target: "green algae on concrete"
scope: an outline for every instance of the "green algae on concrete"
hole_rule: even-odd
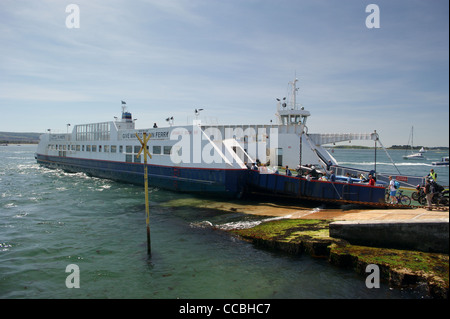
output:
[[[416,251],[381,248],[351,245],[347,241],[329,237],[329,220],[284,219],[262,223],[250,229],[231,230],[233,233],[252,241],[255,245],[270,249],[281,250],[293,254],[308,253],[314,257],[327,257],[331,265],[351,268],[363,276],[367,276],[365,270],[367,265],[374,264],[379,265],[381,279],[387,281],[391,287],[406,287],[420,286],[433,298],[448,298],[449,280],[449,254],[428,253]]]
[[[427,289],[430,296],[437,298],[447,299],[449,287],[449,255],[437,253],[428,253],[416,251],[369,247],[346,244],[337,244],[333,243],[330,247],[330,254],[329,259],[330,263],[339,266],[352,268],[359,274],[366,275],[365,270],[367,265],[371,264],[375,264],[379,266],[381,279],[385,280],[390,286],[397,287],[407,287],[422,286],[422,289]]]
[[[238,235],[245,239],[252,241],[255,245],[271,249],[280,250],[293,254],[300,254],[306,251],[310,255],[316,257],[328,257],[329,254],[328,247],[331,243],[338,243],[342,240],[329,237],[329,224],[331,221],[325,220],[303,219],[283,219],[260,224],[250,229],[232,230],[233,233]]]
[[[275,240],[285,242],[296,242],[298,243],[305,239],[331,239],[329,236],[328,226],[330,221],[325,220],[303,219],[284,219],[262,223],[252,228],[248,229],[235,230],[232,232],[246,238],[258,238],[268,240]]]

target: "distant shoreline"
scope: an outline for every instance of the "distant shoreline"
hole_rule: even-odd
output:
[[[12,145],[37,145],[40,143],[37,141],[12,141],[14,142],[2,141],[0,139],[0,146],[6,146],[3,144],[7,144],[7,146]]]
[[[0,132],[0,144],[38,144],[40,139],[40,135],[42,135],[42,133],[29,132],[30,133],[24,132],[25,133],[7,132]]]

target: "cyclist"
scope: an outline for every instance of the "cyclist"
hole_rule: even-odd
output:
[[[395,197],[396,195],[397,189],[395,187],[395,182],[392,177],[393,176],[389,176],[389,185],[391,204],[398,204],[397,198]]]

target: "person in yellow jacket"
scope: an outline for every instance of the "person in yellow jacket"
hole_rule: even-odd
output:
[[[426,176],[431,178],[436,182],[437,180],[437,173],[434,172],[434,169],[431,169],[429,174]]]

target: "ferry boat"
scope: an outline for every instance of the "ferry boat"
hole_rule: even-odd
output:
[[[265,167],[282,167],[287,172],[305,165],[309,167],[314,166],[325,172],[338,163],[321,144],[357,139],[378,139],[377,134],[308,134],[306,123],[310,113],[296,102],[296,79],[290,83],[292,87],[291,98],[278,99],[276,116],[278,123],[266,125],[212,125],[204,124],[196,117],[192,124],[181,126],[174,126],[169,117],[169,126],[144,129],[137,129],[131,113],[127,110],[126,103],[122,101],[122,117],[113,121],[75,125],[71,133],[57,134],[51,132],[41,135],[36,154],[37,163],[47,167],[62,169],[71,172],[81,172],[98,177],[136,184],[144,184],[144,163],[143,156],[138,156],[141,145],[137,136],[142,139],[145,132],[149,139],[147,146],[152,158],[147,161],[149,185],[175,191],[217,195],[234,198],[240,197],[251,188],[260,190],[273,191],[260,183],[264,178],[255,177],[250,165],[260,162]],[[286,177],[269,169],[267,175],[279,176],[279,181]],[[282,192],[285,187],[278,182],[277,192]],[[369,200],[377,203],[381,200],[377,197]],[[315,194],[308,191],[315,197],[321,197],[319,193]],[[298,187],[290,186],[288,192]],[[289,180],[287,184],[292,185],[293,180]],[[334,184],[326,187],[337,188]],[[301,183],[310,183],[306,179]],[[322,186],[319,191],[323,193]]]

